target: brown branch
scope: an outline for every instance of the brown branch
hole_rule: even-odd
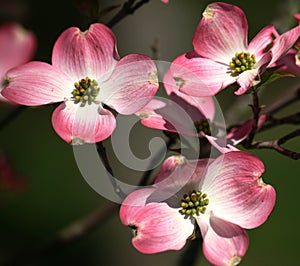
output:
[[[281,154],[293,159],[296,160],[300,159],[300,153],[292,151],[281,146],[289,140],[294,138],[300,136],[300,129],[298,129],[276,140],[270,141],[254,142],[251,144],[251,148],[266,149],[271,149],[276,151]]]
[[[0,122],[0,130],[2,130],[4,128],[20,115],[24,110],[28,108],[28,106],[21,106],[23,105],[16,107],[3,118]]]
[[[70,225],[60,231],[55,238],[50,241],[43,246],[29,252],[13,256],[10,260],[3,264],[3,266],[12,266],[41,265],[46,256],[53,254],[58,251],[69,243],[77,240],[93,230],[98,226],[110,218],[112,215],[117,213],[119,205],[115,203],[109,203],[100,210],[98,209],[85,217],[79,220],[74,222]]]
[[[134,4],[136,0],[127,0],[129,1],[125,2],[120,10],[106,25],[111,28],[121,21],[123,19],[129,15],[131,15],[139,8],[150,1],[151,0],[141,0],[137,3],[134,6]]]
[[[122,200],[125,199],[126,195],[119,186],[117,181],[113,176],[113,171],[110,165],[107,155],[105,147],[103,145],[102,141],[95,144],[97,145],[97,150],[100,157],[107,171],[112,177],[113,178],[109,178],[109,179],[111,183],[114,188],[115,192]]]
[[[259,131],[261,131],[272,128],[273,127],[285,124],[295,125],[300,124],[300,112],[296,112],[298,113],[293,114],[280,118],[275,118],[272,116],[270,116]]]
[[[150,169],[150,170],[144,172],[144,173],[138,185],[139,186],[145,186],[150,184],[149,179],[154,169]],[[176,142],[176,139],[175,139],[171,137],[169,137],[167,143],[166,142],[167,150],[169,150],[172,145]],[[156,156],[154,161],[156,161],[157,158],[161,153],[162,152],[158,152]]]
[[[258,126],[259,117],[261,109],[260,105],[259,104],[259,100],[257,92],[254,87],[252,93],[252,103],[250,106],[252,110],[253,114],[253,124],[252,129],[248,137],[247,138],[244,143],[246,147],[247,145],[251,146],[251,142],[252,143],[257,132]]]

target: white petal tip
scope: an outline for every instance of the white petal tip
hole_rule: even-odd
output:
[[[205,10],[202,15],[204,15],[202,16],[208,19],[214,18],[213,17],[213,11],[211,7],[210,9],[209,5]]]
[[[72,138],[71,143],[73,145],[82,145],[86,143],[85,140],[78,138],[74,137],[76,138]]]
[[[157,71],[154,71],[150,74],[149,79],[150,84],[152,84],[158,86],[159,84],[158,79],[158,75]]]
[[[240,257],[236,257],[236,256],[232,258],[231,259],[229,262],[228,266],[234,266],[238,265],[241,261],[242,259]]]

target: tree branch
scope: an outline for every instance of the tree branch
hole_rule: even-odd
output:
[[[113,173],[113,171],[110,165],[107,155],[105,147],[103,145],[102,141],[97,143],[96,142],[97,148],[97,150],[100,157],[108,173],[112,176],[114,176]],[[121,199],[125,199],[126,195],[119,186],[116,179],[114,178],[109,178],[110,182],[111,182],[113,187],[114,187],[115,192]]]
[[[15,119],[26,109],[29,107],[27,106],[23,106],[21,105],[16,107],[3,118],[0,122],[0,130],[2,130],[4,128]]]
[[[276,151],[281,154],[293,159],[296,160],[300,159],[300,153],[292,151],[281,146],[289,140],[296,137],[300,136],[300,129],[298,129],[276,140],[270,141],[254,142],[251,144],[251,148],[266,149],[271,149]]]
[[[104,207],[100,210],[98,209],[87,216],[79,220],[74,222],[70,225],[60,231],[55,238],[50,241],[43,246],[29,252],[21,254],[17,256],[13,256],[13,258],[2,265],[5,266],[25,266],[29,265],[31,266],[35,264],[38,265],[42,265],[43,260],[45,260],[45,256],[48,256],[56,252],[67,245],[67,244],[76,240],[89,233],[102,223],[109,219],[113,214],[117,213],[119,205],[113,203],[109,203]]]
[[[111,28],[121,21],[123,19],[129,15],[131,15],[139,8],[150,1],[151,0],[142,0],[140,1],[134,5],[134,4],[136,0],[127,0],[129,1],[125,2],[120,10],[106,25]]]

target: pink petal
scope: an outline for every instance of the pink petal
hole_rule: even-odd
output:
[[[71,79],[58,69],[46,63],[40,62],[30,62],[28,63],[9,70],[5,78],[8,82],[8,84],[2,91],[2,95],[9,100],[19,104],[31,106],[35,106],[58,102],[62,101],[66,98],[72,97],[71,93],[74,88],[74,83],[70,80]]]
[[[230,144],[224,143],[224,140],[215,138],[215,137],[207,135],[203,133],[202,132],[202,136],[204,136],[210,143],[210,144],[220,152],[223,154],[234,151],[239,151],[239,150]]]
[[[187,239],[193,232],[194,226],[189,219],[185,219],[179,212],[178,209],[174,209],[170,207],[165,203],[149,203],[144,206],[141,205],[145,204],[146,199],[155,189],[142,189],[132,192],[124,201],[120,210],[120,218],[123,224],[127,225],[135,230],[135,235],[132,240],[134,247],[142,253],[151,254],[171,250],[180,250],[185,244]],[[140,206],[136,207],[138,201]]]
[[[208,5],[197,28],[193,38],[193,45],[196,52],[200,55],[204,57],[220,63],[229,64],[229,63],[236,52],[240,52],[247,51],[248,42],[247,44],[248,24],[244,12],[239,7],[225,3],[218,2]]]
[[[254,69],[245,71],[239,75],[237,79],[237,83],[240,85],[239,89],[234,93],[237,95],[241,95],[247,92],[250,87],[257,85],[260,81],[255,80],[258,75],[259,74],[263,73],[269,64],[272,58],[272,53],[268,52],[257,62]]]
[[[242,124],[235,127],[231,129],[229,133],[227,134],[226,138],[230,140],[230,141],[234,146],[238,144],[248,137],[252,129],[253,125],[253,120],[251,119],[249,120],[248,120]]]
[[[205,97],[198,97],[190,96],[181,92],[180,92],[175,80],[171,74],[171,71],[168,71],[165,75],[163,80],[164,86],[168,95],[170,96],[170,99],[180,105],[191,117],[194,122],[203,118],[206,118],[212,121],[214,117],[215,109],[213,98],[209,96]]]
[[[283,72],[289,73],[298,77],[300,77],[300,65],[297,64],[296,58],[297,54],[297,50],[292,49],[288,51],[286,55],[282,57],[278,60],[275,62],[274,66],[279,67],[279,70]]]
[[[271,49],[273,56],[271,61],[269,65],[271,65],[277,61],[280,57],[284,56],[287,52],[295,43],[300,36],[300,25],[298,25],[298,26],[281,35],[277,38],[276,38],[274,42],[274,46]]]
[[[273,25],[269,25],[262,29],[252,40],[249,45],[249,51],[256,56],[256,61],[259,61],[260,59],[264,54],[265,53],[268,46],[273,44],[273,39],[274,37],[278,37],[279,35]]]
[[[116,120],[111,112],[95,105],[87,105],[84,107],[80,107],[77,103],[77,105],[72,102],[68,101],[59,105],[54,111],[52,117],[52,123],[54,128],[56,132],[62,139],[68,143],[76,144],[89,143],[95,143],[103,140],[109,137],[112,133],[116,126]]]
[[[160,113],[155,111],[166,107],[167,105],[168,104],[160,100],[152,99],[149,103],[140,110],[138,112],[134,113],[141,118],[141,123],[145,126],[151,128],[170,131],[174,130],[175,132],[175,128],[173,126],[169,127],[169,125]]]
[[[27,62],[32,58],[34,53],[36,49],[36,39],[35,35],[31,32],[26,30],[20,25],[16,23],[6,23],[0,27],[0,56],[1,60],[0,65],[0,81],[2,81],[6,71],[13,67],[20,65]]]
[[[71,27],[64,31],[59,37],[54,45],[52,57],[52,64],[66,73],[71,76],[73,80],[77,81],[87,76],[92,79],[101,80],[106,79],[111,73],[119,58],[116,48],[116,42],[114,34],[109,28],[104,25],[99,23],[95,23],[90,25],[89,29],[83,32],[77,27]]]
[[[178,196],[176,199],[178,204],[180,204],[179,200],[182,196],[184,194],[188,193],[193,190],[198,190],[199,184],[203,182],[205,176],[208,168],[211,162],[211,159],[189,160],[182,156],[175,155],[167,158],[162,165],[160,170],[155,180],[155,187],[159,188],[160,190],[173,195],[177,194]]]
[[[158,107],[153,106],[153,100],[150,102],[154,109],[150,110],[150,106],[147,105],[137,113],[142,119],[141,123],[144,125],[149,127],[172,132],[177,132],[184,135],[189,136],[197,136],[197,130],[194,124],[193,118],[197,121],[205,117],[197,109],[187,105],[187,103],[176,103],[181,99],[180,98],[173,101],[167,101],[165,105],[166,106]],[[198,116],[195,116],[195,113],[198,113]],[[175,93],[172,98],[176,97]],[[156,99],[155,102],[159,102]],[[194,113],[191,112],[194,111]]]
[[[211,215],[207,220],[199,218],[197,220],[200,227],[203,238],[203,252],[205,256],[213,265],[224,266],[233,265],[237,265],[245,254],[248,248],[249,242],[248,236],[244,229],[236,225],[223,220]]]
[[[135,54],[131,54],[121,59],[116,66],[110,78],[101,85],[100,95],[101,101],[110,106],[122,114],[126,115],[135,113],[145,106],[152,98],[155,94],[158,88],[159,84],[158,85],[157,70],[153,61],[147,56]]]
[[[211,60],[197,56],[194,54],[188,53],[177,57],[171,65],[170,69],[173,79],[180,81],[179,91],[180,91],[191,96],[205,97],[206,96],[212,96],[218,93],[218,92],[236,81],[236,78],[232,76],[229,70],[229,66],[223,64],[217,63]]]
[[[210,166],[202,186],[201,190],[208,194],[209,202],[208,208],[213,211],[214,215],[222,219],[238,225],[244,228],[254,228],[265,222],[273,209],[275,203],[276,195],[275,191],[273,187],[264,183],[260,177],[264,171],[264,165],[257,157],[249,153],[238,151],[234,151],[225,154],[217,158]]]

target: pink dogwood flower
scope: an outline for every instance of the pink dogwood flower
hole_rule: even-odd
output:
[[[32,32],[25,29],[21,25],[17,23],[11,22],[12,23],[7,23],[0,26],[0,93],[4,85],[4,81],[5,73],[11,68],[22,64],[27,62],[32,59],[33,56],[36,49],[36,43],[37,43],[35,35]],[[7,102],[7,100],[0,94],[0,101]]]
[[[164,162],[156,179],[153,187],[136,190],[127,196],[122,204],[120,211],[120,218],[123,224],[129,226],[133,231],[134,235],[132,243],[136,249],[143,253],[149,254],[171,250],[179,250],[185,246],[187,240],[201,235],[203,239],[203,253],[212,264],[221,266],[237,265],[245,254],[247,250],[249,242],[245,229],[250,229],[258,227],[266,221],[272,211],[275,204],[276,194],[273,187],[264,183],[261,176],[264,171],[264,165],[255,155],[240,151],[233,151],[220,156],[215,159],[201,159],[197,161],[190,161],[181,156],[171,156]]]
[[[195,32],[193,39],[194,52],[182,55],[175,59],[174,64],[182,66],[182,70],[178,72],[178,66],[174,71],[171,66],[172,74],[174,78],[179,78],[182,80],[181,91],[190,95],[197,96],[201,96],[214,95],[231,84],[237,82],[239,89],[234,93],[238,95],[244,94],[251,86],[254,86],[260,82],[259,77],[265,70],[287,52],[296,41],[300,33],[300,27],[298,26],[279,36],[274,42],[273,48],[269,49],[269,45],[273,44],[273,37],[276,33],[274,26],[270,25],[261,30],[248,45],[248,25],[245,14],[239,7],[225,3],[217,2],[208,5],[203,14],[203,16]],[[184,72],[193,72],[196,77],[207,85],[195,87],[190,85],[193,81],[189,74]]]
[[[196,97],[190,96],[179,91],[179,88],[176,82],[171,75],[169,70],[164,76],[163,82],[165,90],[170,99],[166,102],[156,99],[151,100],[146,106],[136,113],[141,119],[141,123],[145,126],[151,128],[184,134],[189,136],[193,136],[197,135],[199,131],[209,129],[209,121],[212,121],[214,117],[215,109],[213,98],[209,96],[205,97]]]
[[[273,64],[272,67],[277,67],[280,71],[294,75],[298,77],[300,77],[300,42],[299,42],[294,45],[295,48],[290,49],[286,54],[286,55],[282,57]],[[297,21],[300,26],[300,14],[295,14],[294,17]]]
[[[120,59],[116,47],[116,40],[112,31],[103,24],[95,23],[90,26],[88,30],[83,32],[77,27],[68,28],[59,37],[54,46],[52,56],[52,65],[44,62],[31,62],[13,69],[7,73],[6,78],[8,84],[2,92],[5,97],[19,104],[31,106],[37,106],[59,102],[63,102],[54,111],[52,117],[52,123],[55,130],[60,137],[68,143],[93,143],[105,139],[111,135],[116,126],[116,120],[111,111],[107,109],[105,105],[124,115],[132,114],[136,112],[149,102],[156,92],[158,88],[157,72],[155,64],[147,55],[131,54]]]

